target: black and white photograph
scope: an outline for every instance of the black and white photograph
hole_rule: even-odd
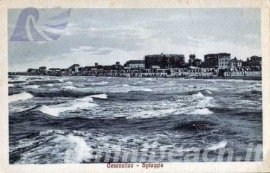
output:
[[[262,162],[264,158],[263,151],[262,94],[262,59],[267,58],[262,56],[261,8],[35,8],[30,6],[26,8],[15,8],[7,10],[8,52],[8,95],[9,165],[44,164],[86,164],[105,163],[107,168],[131,168],[142,162],[142,168],[162,168],[166,163],[227,162]]]

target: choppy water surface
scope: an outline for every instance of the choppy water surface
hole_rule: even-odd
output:
[[[126,150],[151,153],[151,149],[155,148],[161,152],[172,150],[187,152],[197,150],[211,150],[215,151],[222,148],[232,148],[237,156],[244,156],[249,143],[262,144],[262,104],[261,81],[227,80],[206,80],[184,79],[127,78],[79,77],[17,76],[9,78],[9,101],[10,163],[64,163],[77,162],[84,163],[93,161],[93,151],[98,153],[113,152],[121,146],[121,150]],[[104,161],[101,156],[96,154],[96,157],[101,157],[100,161]],[[183,159],[178,161],[193,161]]]

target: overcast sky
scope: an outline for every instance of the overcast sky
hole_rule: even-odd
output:
[[[41,66],[65,68],[77,62],[80,66],[94,65],[95,61],[100,64],[107,65],[112,64],[119,60],[123,65],[127,60],[134,59],[143,59],[144,55],[151,54],[169,53],[184,54],[187,62],[189,54],[196,54],[196,57],[202,59],[205,54],[224,52],[231,53],[232,57],[236,57],[244,60],[248,57],[255,55],[261,56],[261,42],[260,9],[238,9],[233,9],[72,9],[68,22],[67,28],[61,32],[61,36],[57,40],[45,42],[21,42],[9,41],[9,71],[23,71],[29,68],[37,68]],[[9,37],[12,35],[19,15],[22,10],[16,9],[8,11],[8,27]],[[45,19],[65,11],[65,9],[57,9],[45,10],[39,9],[39,15],[40,19],[37,22],[36,27],[42,26]]]

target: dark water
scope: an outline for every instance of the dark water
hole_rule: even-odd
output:
[[[93,162],[93,159],[100,158],[100,162],[104,162],[104,151],[113,153],[120,148],[124,151],[136,151],[140,153],[150,154],[153,148],[157,149],[161,154],[174,150],[182,153],[201,150],[212,150],[212,156],[220,149],[232,148],[235,156],[244,158],[249,144],[262,144],[262,104],[261,81],[225,80],[167,79],[141,78],[63,77],[10,77],[9,86],[9,101],[10,163],[22,164],[37,163],[63,163],[78,162],[82,163]],[[179,156],[179,161],[194,161],[190,159],[184,159]],[[165,162],[171,160],[164,158]]]

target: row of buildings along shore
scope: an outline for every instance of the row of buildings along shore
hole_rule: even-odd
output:
[[[256,56],[252,56],[246,59],[246,61],[240,60],[235,57],[231,59],[231,54],[227,53],[210,54],[204,55],[204,61],[200,59],[196,58],[195,54],[190,54],[188,62],[185,62],[185,56],[181,54],[162,54],[146,55],[143,60],[129,60],[122,66],[119,61],[112,65],[101,65],[97,63],[93,66],[88,66],[82,67],[78,64],[74,64],[67,68],[51,68],[47,69],[47,67],[43,66],[36,69],[30,68],[25,72],[21,73],[11,72],[8,74],[13,75],[19,74],[24,75],[41,75],[64,76],[72,75],[95,76],[105,76],[132,77],[193,77],[202,78],[225,77],[230,77],[257,76],[261,76],[261,65],[262,57]]]

